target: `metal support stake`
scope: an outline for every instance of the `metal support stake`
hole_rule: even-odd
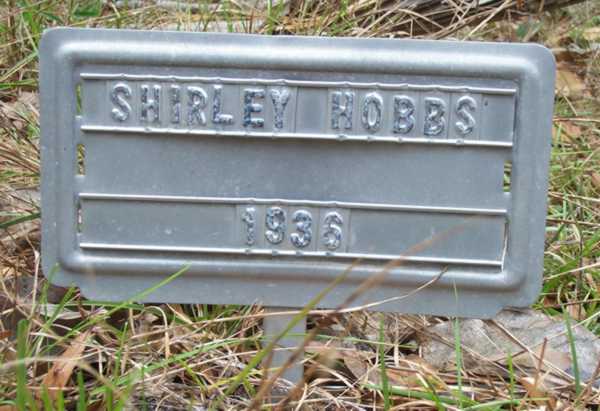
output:
[[[301,343],[306,332],[306,318],[303,318],[289,333],[278,341],[273,352],[270,368],[274,369],[283,366],[291,355],[296,347]],[[263,324],[264,334],[269,341],[281,333],[296,315],[278,315],[276,316],[268,316],[263,319]],[[303,377],[303,369],[302,356],[297,361],[285,370],[281,377],[294,384],[298,383]],[[293,310],[289,308],[271,307],[267,307],[264,312],[279,312]]]

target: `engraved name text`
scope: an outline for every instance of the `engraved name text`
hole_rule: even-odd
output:
[[[122,124],[133,118],[142,125],[157,128],[175,127],[187,129],[241,127],[249,131],[267,129],[277,132],[288,130],[295,111],[302,110],[326,111],[326,116],[318,116],[326,119],[325,129],[332,133],[341,134],[356,132],[369,134],[382,133],[393,135],[421,135],[434,138],[445,135],[451,127],[455,135],[467,138],[475,133],[478,123],[478,114],[481,96],[475,93],[463,92],[442,93],[446,98],[441,97],[435,92],[408,92],[401,90],[390,90],[339,88],[329,88],[323,96],[328,100],[316,102],[310,99],[297,99],[298,88],[283,86],[201,84],[118,81],[110,84],[109,97],[109,111],[111,120],[117,124]],[[298,107],[302,104],[312,106]]]

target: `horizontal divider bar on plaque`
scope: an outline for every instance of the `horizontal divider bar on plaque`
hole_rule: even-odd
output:
[[[511,148],[514,143],[508,142],[485,140],[453,139],[444,139],[424,137],[417,137],[358,135],[354,135],[327,133],[278,132],[234,131],[226,131],[210,129],[203,130],[197,129],[186,129],[151,127],[119,126],[81,125],[81,130],[85,132],[114,133],[131,133],[185,135],[246,138],[287,139],[298,139],[344,141],[378,142],[432,145],[481,147],[498,148]]]
[[[80,242],[79,248],[90,250],[122,251],[163,252],[186,253],[205,253],[268,256],[318,257],[339,258],[374,260],[394,260],[419,263],[479,266],[500,267],[504,263],[500,260],[469,259],[453,258],[425,257],[397,254],[375,254],[321,251],[313,251],[262,249],[240,248],[205,247],[166,246],[154,245],[115,244],[88,242]]]
[[[312,206],[330,208],[362,209],[388,211],[405,211],[475,215],[486,215],[507,216],[508,210],[504,208],[481,208],[413,205],[334,201],[294,200],[290,199],[270,198],[235,197],[219,197],[160,195],[130,194],[102,193],[82,192],[78,196],[82,200],[123,201],[160,202],[214,204],[238,204]]]
[[[282,78],[276,79],[244,78],[183,76],[175,75],[141,75],[120,73],[114,74],[92,73],[81,73],[80,77],[85,80],[119,80],[142,81],[163,81],[168,82],[173,81],[186,82],[236,84],[282,86],[315,87],[326,88],[333,87],[370,88],[386,90],[429,91],[452,92],[478,93],[500,95],[512,95],[516,94],[516,88],[510,88],[480,87],[465,86],[422,85],[405,83],[363,82],[333,81],[295,80]]]

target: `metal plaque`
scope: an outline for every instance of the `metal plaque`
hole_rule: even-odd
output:
[[[353,304],[389,300],[377,310],[482,317],[491,316],[503,307],[528,305],[538,296],[541,280],[555,63],[549,50],[537,45],[374,39],[352,39],[110,30],[54,29],[43,34],[41,54],[43,269],[60,285],[76,284],[88,298],[107,300],[128,299],[189,264],[188,271],[144,299],[151,302],[252,303],[289,307],[302,306],[358,260],[347,279],[321,301],[320,307],[333,307],[345,300],[363,281],[385,269],[390,272]],[[441,274],[437,281],[409,297],[397,299]]]

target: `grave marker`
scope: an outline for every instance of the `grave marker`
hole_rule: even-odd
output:
[[[334,307],[392,259],[403,260],[382,282],[362,295],[356,304],[385,300],[409,293],[447,270],[437,282],[409,297],[378,306],[377,310],[488,318],[504,307],[529,305],[538,295],[541,280],[553,98],[554,61],[550,51],[538,45],[377,39],[351,39],[109,30],[57,29],[45,32],[41,47],[43,265],[47,275],[57,266],[54,282],[78,285],[88,298],[123,301],[189,264],[185,274],[145,298],[152,302],[250,304],[258,302],[273,307],[302,307],[357,259],[361,261],[347,279],[321,301],[319,307]],[[78,169],[78,155],[85,155]]]

